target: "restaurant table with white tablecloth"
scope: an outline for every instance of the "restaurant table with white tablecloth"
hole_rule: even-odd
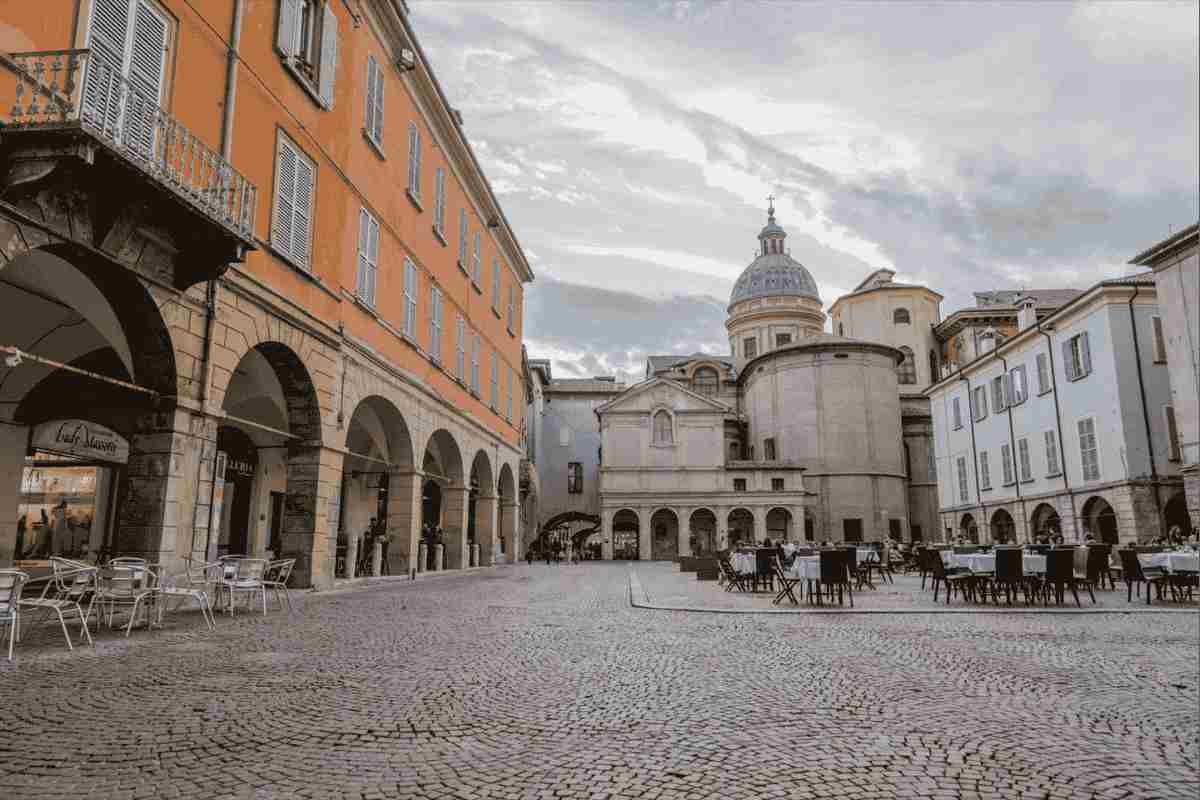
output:
[[[1200,553],[1189,551],[1171,551],[1167,552],[1139,554],[1139,559],[1143,567],[1156,568],[1161,568],[1172,574],[1177,574],[1183,572],[1200,572]]]
[[[943,562],[946,566],[967,569],[974,573],[994,573],[996,557],[994,552],[957,554],[950,551],[942,551],[941,555]],[[1022,553],[1023,572],[1027,575],[1036,574],[1044,574],[1046,569],[1046,556],[1029,553]]]

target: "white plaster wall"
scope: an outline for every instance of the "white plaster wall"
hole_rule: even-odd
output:
[[[1166,344],[1172,396],[1181,443],[1184,464],[1200,464],[1200,254],[1193,248],[1190,253],[1156,272],[1155,276]]]
[[[896,347],[906,346],[913,350],[916,364],[917,384],[901,386],[902,391],[921,391],[936,379],[929,368],[929,352],[939,350],[932,328],[940,321],[940,303],[923,290],[881,289],[854,296],[847,296],[840,299],[832,319],[832,332],[850,338],[881,342]],[[895,311],[902,308],[909,311],[911,324],[896,324],[893,320]]]

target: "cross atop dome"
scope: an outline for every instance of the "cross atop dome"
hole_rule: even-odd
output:
[[[760,232],[758,236],[760,243],[759,255],[780,254],[785,253],[783,242],[786,237],[786,233],[777,223],[775,217],[774,201],[775,197],[772,193],[768,198],[769,203],[767,224]]]

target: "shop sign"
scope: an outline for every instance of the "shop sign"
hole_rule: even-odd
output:
[[[41,424],[33,429],[31,440],[31,448],[86,459],[92,459],[125,464],[129,457],[129,445],[126,439],[110,429],[96,423],[80,420],[58,420]]]

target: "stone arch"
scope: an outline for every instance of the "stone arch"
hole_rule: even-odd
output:
[[[765,519],[767,535],[774,543],[792,540],[792,524],[793,516],[790,510],[782,507],[775,507],[768,511]]]
[[[613,558],[619,560],[625,559],[634,560],[639,559],[641,530],[640,518],[636,510],[629,508],[621,508],[612,515],[611,530],[613,549]]]
[[[496,479],[492,464],[486,449],[481,448],[476,451],[471,463],[468,480],[467,539],[468,548],[478,545],[478,554],[472,553],[472,565],[483,563],[492,564],[492,548],[497,539],[497,508]]]
[[[675,560],[679,554],[678,542],[680,521],[675,511],[669,508],[660,508],[653,512],[650,518],[651,558],[655,560]]]
[[[703,362],[694,366],[689,375],[690,388],[697,393],[707,397],[715,397],[719,392],[721,371],[718,366],[710,362]]]
[[[712,509],[706,507],[696,509],[689,515],[689,540],[693,555],[700,556],[708,556],[714,554],[718,548],[717,529],[717,517]]]
[[[501,467],[497,481],[497,492],[499,500],[498,535],[493,549],[495,561],[515,561],[520,557],[519,548],[519,488],[513,465],[505,462]]]
[[[969,541],[978,543],[978,526],[972,514],[968,513],[962,516],[959,525],[959,533]]]
[[[1087,499],[1082,507],[1084,538],[1089,531],[1099,542],[1115,545],[1119,543],[1119,531],[1116,516],[1112,507],[1104,497],[1099,495],[1094,495]]]
[[[753,512],[744,507],[737,507],[730,511],[727,518],[728,543],[731,548],[739,544],[754,544],[756,540],[755,531],[755,518]]]
[[[1163,506],[1163,530],[1166,535],[1178,537],[1187,537],[1191,535],[1192,529],[1192,523],[1187,510],[1185,492],[1179,491],[1171,496]]]
[[[428,544],[429,557],[436,566],[436,545],[443,545],[443,567],[451,569],[461,569],[469,564],[467,537],[469,502],[468,474],[464,468],[463,451],[455,437],[446,428],[438,428],[426,440],[421,463],[421,471],[424,476],[423,496],[440,495],[440,503],[423,503],[422,533]]]
[[[1034,510],[1030,518],[1030,527],[1033,538],[1052,537],[1062,534],[1062,524],[1060,516],[1056,508],[1048,503],[1040,503]]]
[[[989,522],[991,539],[996,544],[1010,544],[1015,542],[1015,523],[1010,513],[1006,509],[1000,508],[994,511]]]

